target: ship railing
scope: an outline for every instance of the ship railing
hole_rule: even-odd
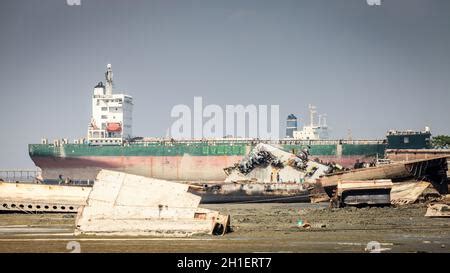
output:
[[[88,141],[90,145],[120,145],[123,143],[123,139],[121,138],[88,138]]]
[[[38,170],[0,170],[0,180],[4,181],[5,182],[31,182],[35,181],[37,177],[40,177],[42,171]]]
[[[387,135],[389,136],[393,136],[410,135],[415,135],[426,134],[430,134],[430,131],[411,131],[413,130],[400,131],[390,130],[392,131],[388,131]]]
[[[131,143],[135,145],[141,145],[145,146],[151,144],[157,144],[169,146],[175,144],[207,144],[211,145],[230,144],[255,144],[262,143],[274,145],[294,145],[298,146],[319,145],[337,145],[341,144],[360,145],[365,145],[386,144],[386,140],[300,140],[292,139],[270,140],[241,138],[207,139],[174,140],[168,139],[149,139],[129,141],[124,141],[120,138],[90,138],[88,141],[90,145],[122,145],[126,146]],[[53,146],[53,144],[48,144],[49,146]]]
[[[350,144],[356,145],[373,144],[384,144],[387,142],[384,140],[298,140],[292,139],[270,140],[255,139],[243,138],[225,138],[223,139],[200,139],[182,140],[160,139],[147,139],[135,141],[131,142],[134,144],[140,144],[144,145],[149,144],[159,144],[163,145],[180,144],[200,144],[205,143],[214,145],[215,144],[243,144],[241,143],[249,144],[247,143],[255,144],[262,143],[276,145],[327,145]]]
[[[387,165],[392,163],[390,159],[378,158],[376,160],[376,166]]]

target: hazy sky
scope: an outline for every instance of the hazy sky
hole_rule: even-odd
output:
[[[308,103],[317,105],[319,112],[327,113],[333,138],[344,138],[350,128],[354,138],[382,138],[388,129],[420,129],[430,125],[433,134],[450,134],[450,0],[383,0],[380,7],[367,6],[366,0],[276,0],[271,1],[255,0],[155,1],[83,0],[80,7],[67,6],[65,0],[1,0],[0,5],[0,83],[1,101],[0,168],[33,167],[27,152],[27,144],[40,142],[41,137],[72,139],[85,136],[89,120],[92,88],[103,79],[106,63],[112,63],[117,88],[135,97],[134,134],[142,136],[164,136],[173,121],[169,114],[175,104],[193,105],[193,96],[202,96],[205,104],[279,104],[284,132],[284,118],[292,112],[307,122]]]

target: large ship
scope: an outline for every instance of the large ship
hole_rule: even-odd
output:
[[[111,65],[107,65],[105,85],[102,81],[94,87],[92,99],[92,115],[86,138],[78,139],[71,143],[66,139],[56,140],[50,143],[44,138],[40,144],[29,144],[29,153],[32,160],[41,170],[43,179],[52,180],[67,178],[74,180],[93,181],[101,169],[121,171],[133,174],[169,180],[193,182],[208,181],[223,181],[226,176],[224,169],[238,162],[259,143],[266,143],[295,154],[307,146],[312,158],[325,162],[330,162],[346,167],[353,167],[356,162],[371,162],[384,156],[386,149],[406,149],[429,148],[431,133],[427,130],[420,132],[402,132],[390,131],[386,139],[374,140],[328,140],[326,124],[313,124],[315,108],[310,105],[311,117],[311,124],[303,127],[301,131],[296,130],[296,120],[294,115],[288,116],[287,137],[279,140],[268,140],[233,138],[181,140],[133,137],[132,128],[132,116],[133,100],[131,96],[113,93],[113,77]]]

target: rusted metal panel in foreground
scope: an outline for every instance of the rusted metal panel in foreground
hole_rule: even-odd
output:
[[[399,183],[395,183],[391,191],[391,203],[394,205],[404,205],[414,203],[425,190],[427,188],[431,185],[429,182],[420,181],[420,182]]]
[[[339,181],[337,186],[337,190],[333,199],[334,203],[338,203],[339,206],[344,205],[361,205],[365,204],[370,205],[383,205],[390,204],[390,192],[393,185],[391,180],[373,180],[371,181]]]
[[[437,157],[435,158],[425,159],[403,162],[394,163],[377,167],[353,170],[352,171],[329,175],[321,178],[320,181],[321,185],[325,188],[330,187],[336,187],[339,181],[350,180],[373,180],[384,179],[399,180],[409,178],[415,178],[417,179],[431,182],[441,194],[445,194],[448,190],[446,173],[448,168],[447,163],[447,157]]]
[[[304,186],[300,183],[262,183],[250,182],[244,183],[239,183],[204,184],[202,186],[190,185],[189,191],[197,195],[201,196],[201,204],[226,203],[239,203],[243,202],[248,203],[267,203],[271,202],[284,203],[309,202],[308,192]]]
[[[337,190],[337,195],[341,195],[345,192],[351,190],[361,190],[382,189],[391,189],[393,185],[392,181],[387,179],[388,180],[382,180],[360,181],[341,181],[338,183]]]
[[[386,157],[393,161],[408,161],[413,160],[433,158],[445,156],[450,160],[450,149],[387,149],[386,152]]]

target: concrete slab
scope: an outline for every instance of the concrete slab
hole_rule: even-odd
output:
[[[223,234],[229,229],[229,215],[221,215],[216,211],[198,208],[201,197],[188,193],[189,185],[111,171],[102,170],[98,175],[86,206],[79,211],[76,222],[76,234],[95,234],[126,235],[175,236],[188,236],[199,233],[219,233]]]

